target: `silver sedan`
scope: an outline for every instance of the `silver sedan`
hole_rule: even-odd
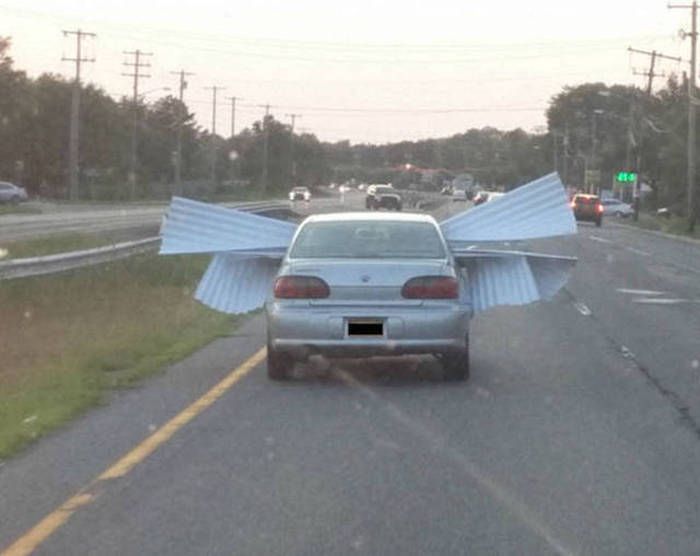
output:
[[[468,295],[466,272],[455,263],[437,222],[430,216],[414,214],[370,214],[363,212],[311,216],[300,225],[283,261],[271,294],[265,305],[268,331],[268,374],[271,379],[279,380],[287,377],[295,360],[303,360],[316,353],[330,357],[366,357],[376,355],[433,354],[441,358],[447,379],[463,380],[469,377],[469,323],[472,316],[472,308]]]

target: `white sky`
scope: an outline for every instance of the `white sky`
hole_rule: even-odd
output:
[[[506,129],[521,127],[529,131],[545,124],[544,111],[550,98],[564,86],[590,81],[643,84],[643,78],[632,75],[632,68],[645,69],[649,58],[627,53],[628,46],[689,58],[689,42],[678,39],[678,30],[690,24],[689,10],[668,10],[663,0],[514,1],[452,0],[345,0],[342,4],[328,0],[187,1],[169,0],[33,0],[0,0],[0,35],[12,36],[15,64],[35,76],[45,71],[73,76],[74,65],[61,61],[62,55],[74,56],[74,39],[64,38],[60,30],[81,28],[98,34],[97,39],[85,41],[87,52],[96,56],[96,63],[84,65],[84,79],[102,86],[115,97],[131,93],[131,79],[122,76],[125,49],[153,52],[151,78],[141,81],[142,92],[169,86],[176,95],[177,78],[169,73],[183,68],[194,73],[184,97],[203,127],[211,126],[211,93],[204,88],[215,84],[226,87],[220,97],[241,96],[236,127],[247,126],[262,115],[261,104],[269,103],[276,118],[288,122],[287,113],[303,114],[296,126],[326,139],[378,143],[449,135],[488,125]],[[227,135],[230,128],[230,107],[223,104],[217,114],[217,132]],[[674,62],[662,62],[659,69],[678,72],[685,68]],[[152,99],[164,93],[159,91],[147,95]]]

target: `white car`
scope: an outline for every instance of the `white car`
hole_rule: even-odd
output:
[[[307,187],[294,187],[289,193],[289,200],[292,201],[302,200],[307,202],[311,200],[311,193]]]
[[[604,198],[601,202],[604,207],[605,214],[625,218],[633,214],[634,210],[632,206],[617,199],[613,198]]]
[[[452,200],[455,201],[467,201],[467,194],[465,190],[463,189],[454,189],[452,193]]]

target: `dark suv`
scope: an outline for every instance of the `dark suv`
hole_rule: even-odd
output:
[[[599,197],[595,195],[585,194],[576,194],[571,201],[571,205],[576,221],[590,221],[595,222],[596,226],[600,227],[602,223],[604,208]]]
[[[368,190],[365,202],[366,208],[371,210],[380,208],[393,209],[399,211],[402,209],[402,198],[393,187],[382,185],[377,185],[375,186],[371,186]]]

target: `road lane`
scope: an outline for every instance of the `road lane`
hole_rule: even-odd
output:
[[[694,293],[694,278],[667,263],[691,264],[669,244],[647,241],[605,225],[602,229],[582,227],[578,237],[548,243],[554,252],[576,253],[581,259],[569,287],[552,302],[519,309],[503,308],[476,318],[473,329],[473,377],[468,384],[443,384],[439,365],[430,358],[321,361],[299,367],[291,384],[270,383],[260,366],[126,476],[110,482],[110,488],[46,541],[39,554],[209,553],[213,554],[496,553],[694,554],[700,552],[700,490],[695,471],[700,463],[700,440],[687,417],[696,409],[690,373],[673,372],[675,362],[692,357],[694,316],[689,306],[649,307],[629,300],[649,292]],[[166,421],[242,354],[265,343],[261,318],[256,316],[237,336],[216,342],[139,389],[128,392],[0,468],[0,491],[9,495],[0,506],[0,547],[55,508],[56,492],[73,491],[81,476],[90,478],[146,433],[148,424]],[[659,349],[660,335],[668,325],[677,336],[673,345]],[[575,302],[589,309],[590,315],[576,309]],[[648,258],[624,247],[650,252]],[[610,243],[590,240],[591,234]],[[72,464],[82,470],[71,475]]]

